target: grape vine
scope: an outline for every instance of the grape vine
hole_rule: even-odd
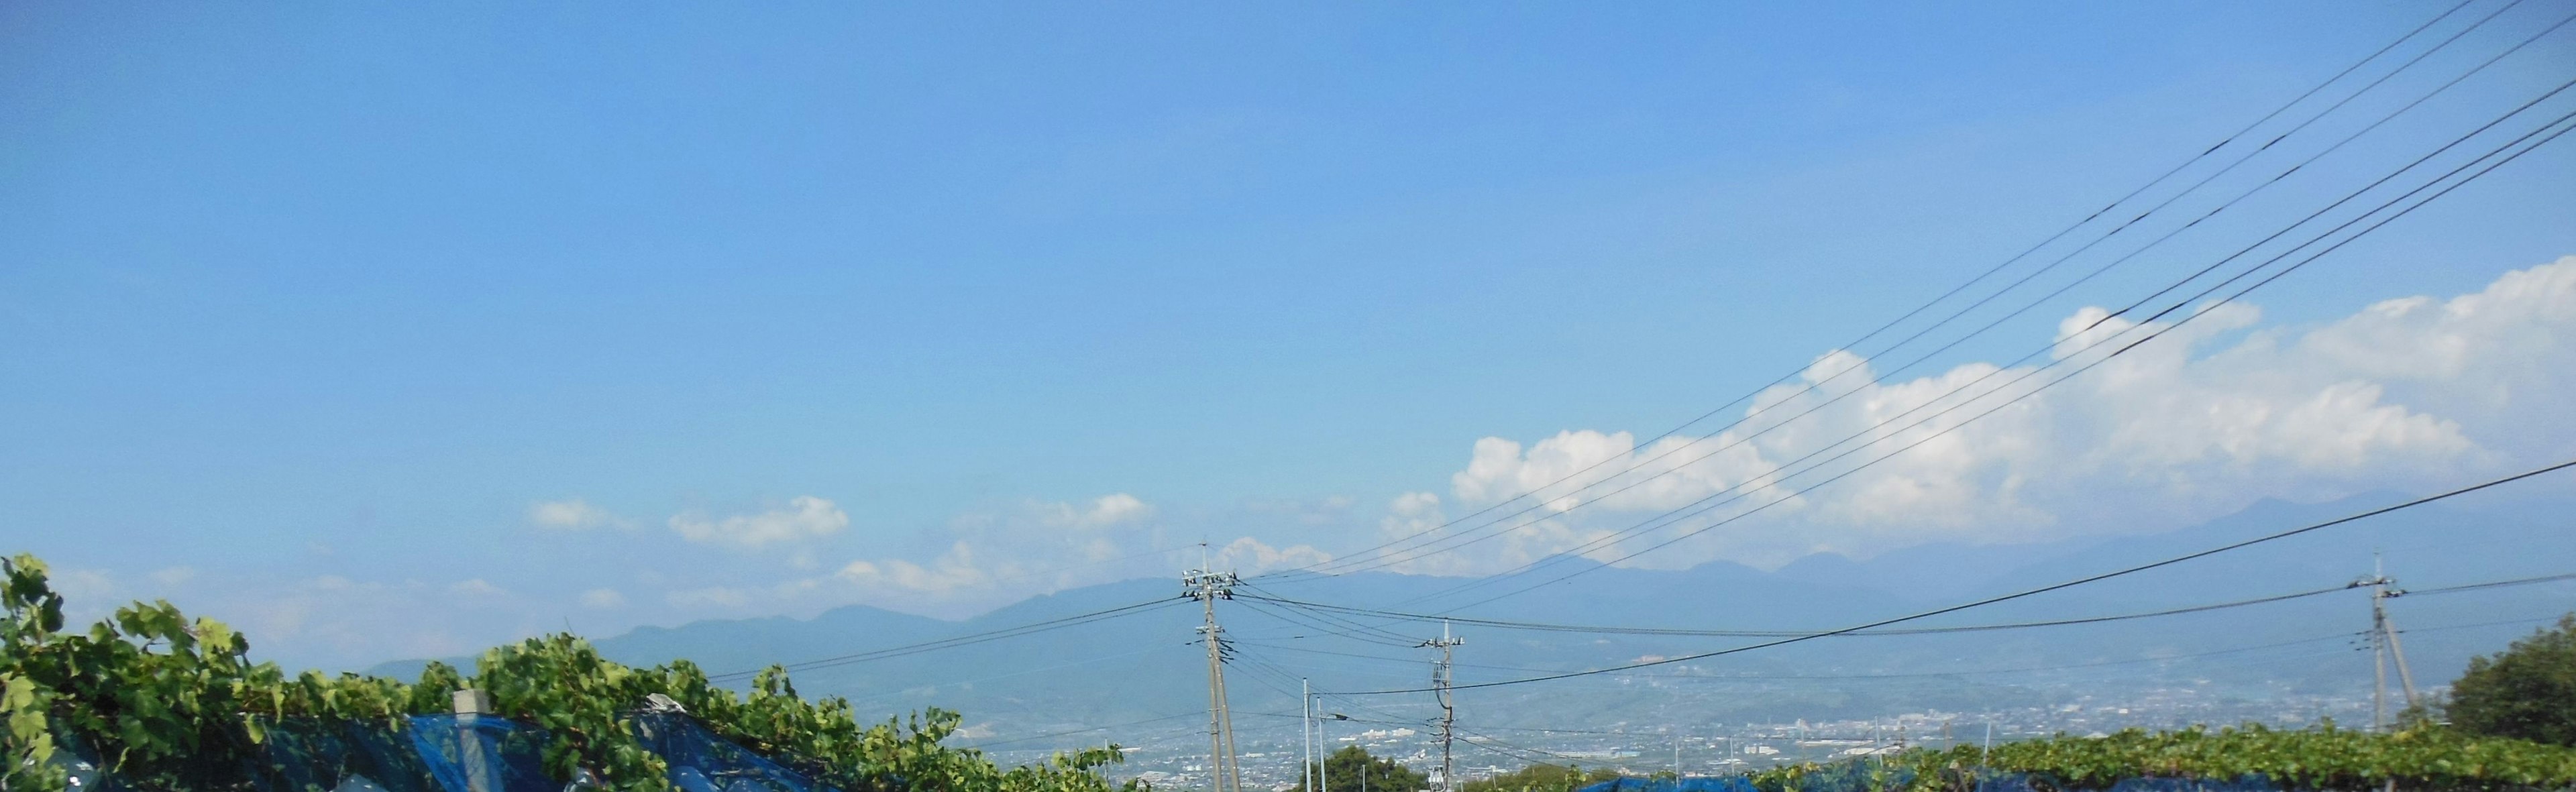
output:
[[[2393,782],[2400,789],[2483,790],[2557,790],[2576,786],[2576,749],[2515,739],[2476,736],[2428,723],[2385,734],[2339,729],[2328,722],[2315,729],[2286,730],[2254,725],[2213,730],[2201,727],[2159,732],[2131,729],[2101,737],[2063,736],[1995,745],[1989,753],[1976,745],[1908,750],[1883,758],[1828,764],[1803,763],[1756,773],[1752,781],[1765,792],[1854,788],[1932,792],[1976,789],[1980,780],[1996,773],[2023,774],[2043,789],[2106,789],[2127,778],[2168,778],[2234,781],[2249,776],[2261,776],[2286,789],[2379,789]]]
[[[8,726],[0,736],[0,790],[65,790],[65,741],[94,748],[99,767],[140,790],[236,790],[256,788],[260,747],[277,725],[293,719],[374,720],[396,727],[406,715],[447,713],[453,692],[469,686],[490,691],[500,715],[547,732],[543,768],[559,783],[585,777],[602,790],[661,792],[672,789],[663,758],[643,749],[636,736],[636,712],[652,695],[667,697],[712,732],[844,792],[1112,792],[1096,769],[1122,758],[1115,746],[1059,754],[1036,765],[1001,768],[978,751],[942,745],[962,724],[959,714],[937,709],[863,726],[847,700],[800,698],[781,667],[762,671],[745,695],[715,685],[691,662],[635,669],[606,659],[583,639],[559,633],[485,651],[472,677],[433,662],[415,683],[353,674],[286,673],[274,663],[250,662],[248,639],[210,618],[189,619],[167,602],[129,604],[84,632],[64,632],[63,601],[49,586],[45,564],[30,555],[0,560],[0,712]]]

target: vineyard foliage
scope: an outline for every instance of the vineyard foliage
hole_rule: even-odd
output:
[[[128,605],[84,632],[64,632],[63,601],[48,585],[45,566],[31,555],[1,560],[0,709],[8,728],[0,737],[0,790],[63,790],[62,754],[71,744],[92,748],[94,762],[133,788],[148,790],[235,790],[256,788],[253,769],[270,728],[289,719],[377,720],[394,727],[407,715],[447,713],[453,692],[470,686],[490,691],[501,716],[547,731],[544,767],[559,782],[586,776],[605,790],[656,792],[672,789],[663,759],[643,749],[636,738],[635,715],[651,695],[669,697],[712,732],[845,792],[1109,792],[1110,784],[1092,770],[1122,758],[1115,745],[1058,755],[1038,765],[1002,768],[976,751],[942,744],[962,724],[959,714],[935,709],[864,726],[846,699],[802,699],[779,667],[760,672],[746,695],[716,686],[689,661],[639,669],[608,661],[579,637],[552,635],[486,651],[472,677],[435,662],[413,683],[359,675],[287,674],[274,664],[247,660],[248,640],[213,619],[188,619],[166,602]]]
[[[2559,790],[2576,786],[2576,749],[2508,738],[2483,737],[2429,724],[2385,734],[2337,729],[2330,722],[2316,729],[2282,730],[2259,726],[2155,732],[2133,729],[2102,737],[2059,737],[1994,745],[1990,753],[1973,744],[1944,749],[1918,748],[1877,760],[1787,766],[1755,774],[1753,782],[1767,792],[1852,788],[1945,792],[1976,789],[1978,781],[1998,773],[2025,774],[2045,789],[2106,789],[2127,778],[2170,778],[2227,782],[2258,775],[2286,789],[2380,789],[2392,782],[2400,789],[2481,790]]]

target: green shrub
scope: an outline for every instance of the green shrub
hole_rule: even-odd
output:
[[[2545,628],[2492,657],[2474,657],[2462,677],[2453,684],[2445,711],[2453,726],[2471,733],[2515,738],[2564,746],[2576,746],[2576,612],[2563,617],[2554,628]]]

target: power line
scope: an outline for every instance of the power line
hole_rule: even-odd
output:
[[[2435,595],[2490,588],[2572,580],[2576,580],[2576,573],[2571,573],[2509,580],[2449,586],[2433,588],[2409,589],[2403,591],[2403,596]]]
[[[1775,637],[1804,635],[1811,631],[1712,630],[1557,624],[1416,614],[1269,598],[1257,598],[1265,601],[1306,608],[1324,609],[1414,621],[1453,621],[1457,623],[1507,629],[1604,634],[1716,637]],[[1917,635],[1974,632],[2088,624],[2204,612],[2278,602],[2352,590],[2356,586],[2344,585],[2250,599],[2154,611],[2058,620],[1868,631],[1845,633],[1844,637]]]
[[[2066,670],[2164,662],[2227,655],[2359,637],[2362,631],[2348,631],[2300,639],[2195,653],[2106,661],[2025,667],[1890,673],[1812,675],[1736,675],[1624,673],[1618,675],[1711,681],[1826,680],[1945,677]],[[1202,715],[1197,711],[979,743],[963,747],[974,749],[1155,723]],[[2398,632],[2410,634],[2556,621],[2555,616],[2408,628]],[[1636,732],[1531,727],[1487,726],[1459,728],[1470,733],[1490,730],[1603,735],[1608,736],[1646,736]],[[2412,593],[2456,590],[2572,579],[2576,576],[2561,575],[2421,590]],[[1395,726],[1416,727],[1424,725],[1421,720],[1345,717],[1350,722]],[[1419,659],[1390,658],[1289,647],[1267,647],[1417,664]],[[1347,696],[1368,694],[1316,691],[1318,697],[1332,697],[1377,712],[1373,706]],[[1239,712],[1244,715],[1291,719],[1303,717],[1295,713]],[[1460,666],[1519,670],[1496,666],[1477,666],[1461,662]],[[1288,671],[1273,667],[1266,670],[1284,674]]]
[[[1719,676],[1691,673],[1658,674],[1642,673],[1619,674],[1623,676],[1713,680],[1908,678],[2069,669],[2197,657],[2312,642],[2361,634],[2341,633],[2331,636],[2197,654],[2071,665],[1885,674],[1825,675],[1737,675]],[[2276,602],[2355,589],[2356,585],[2348,584],[2331,588],[2186,608],[2083,619],[1896,631],[1892,630],[1848,633],[1844,635],[1913,635],[1947,632],[1963,632],[2097,622],[2198,612]],[[2466,584],[2405,592],[2439,594],[2571,580],[2576,580],[2575,573]],[[1416,665],[1417,660],[1270,644],[1253,644],[1264,648]],[[1643,634],[1733,637],[1764,637],[1806,634],[1789,632],[1653,630]],[[1460,663],[1461,667],[1531,673],[1557,673],[1551,669]],[[1534,623],[1489,620],[1455,619],[1459,622],[1506,629],[1530,626]],[[1595,628],[1561,625],[1534,625],[1577,632],[1594,632]],[[1624,633],[1635,628],[1608,628]],[[2497,623],[2520,623],[2528,619]]]
[[[2228,278],[2110,335],[2096,339],[2081,349],[2061,356],[2045,365],[2027,370],[2009,382],[1963,400],[1916,422],[1904,429],[1917,428],[2064,363],[2086,352],[2125,336],[2129,331],[2142,328],[2155,328],[2145,336],[2130,342],[2099,358],[1956,423],[1939,429],[1910,443],[1787,495],[1657,544],[1592,567],[1587,567],[1566,575],[1452,609],[1467,607],[1522,593],[1628,560],[1766,510],[1792,496],[1834,483],[1911,449],[1932,441],[2101,365],[2131,350],[2272,282],[2277,280],[2425,205],[2566,133],[2568,129],[2560,128],[2519,151],[2510,154],[2408,206],[2401,209],[2324,248],[2213,303],[2203,306],[2171,325],[2155,326],[2155,322],[2165,316],[2288,257],[2299,250],[2322,241],[2338,233],[2447,180],[2558,126],[2576,115],[2575,111],[2557,118],[2382,204],[2242,272]],[[1816,450],[1789,463],[1795,465],[1848,442],[1877,433],[1882,435],[1786,475],[1772,475],[1759,478],[1760,485],[1723,500],[1716,500],[1733,489],[1715,493],[1579,547],[1570,554],[1575,556],[1631,538],[1645,531],[1676,524],[1682,519],[1702,514],[1760,491],[1777,487],[1790,478],[1817,470],[1828,464],[1866,449],[1894,433],[1878,433],[1885,427],[1883,423]],[[2541,100],[2576,85],[2576,81],[2570,81],[2479,129],[2443,147],[2445,150],[2526,109]],[[1560,555],[1522,566],[1522,572],[1565,560],[1569,555]],[[1489,584],[1501,578],[1496,577],[1461,586],[1452,590],[1463,590]],[[1946,395],[1909,409],[1906,415],[1939,403]],[[2438,150],[2396,172],[2401,173],[2427,160],[2442,150]],[[1978,377],[1977,383],[2007,369],[1998,368]],[[2016,365],[2050,349],[2044,347],[2012,364]],[[2365,192],[2386,181],[2385,177],[2355,193]]]
[[[2478,491],[2576,466],[2574,459],[2413,500],[2209,549],[2042,587],[1840,629],[1774,640],[1740,647],[1598,669],[1561,673],[1538,677],[1452,686],[1459,689],[1478,688],[1523,684],[1615,672],[1733,654],[1866,630],[2004,602],[2141,572],[2282,539]],[[1429,688],[1355,692],[1345,695],[1371,695],[1429,692]]]
[[[2013,256],[1914,309],[1844,345],[1839,348],[1854,348],[1996,274],[2005,268],[2071,233],[2204,159],[2260,126],[2380,57],[2467,6],[2472,0],[2463,0],[2391,42],[2271,111],[2255,121],[2109,204],[2052,235],[2038,244]],[[1524,497],[1531,497],[1544,490],[1578,478],[1608,463],[1612,458],[1605,458],[1555,480],[1455,519],[1344,557],[1352,560],[1352,564],[1360,563],[1368,554],[1380,551],[1423,537],[1482,515]],[[2268,149],[2315,121],[2423,59],[2492,19],[2505,9],[2500,9],[2422,53],[2330,107],[2260,146],[2246,157]],[[1807,367],[1802,367],[1752,391],[1639,443],[1638,447],[1647,447],[1663,439],[1674,436],[1691,427],[1760,394],[1764,389],[1794,381]],[[1302,567],[1265,574],[1261,578],[1302,574],[1326,574],[1319,571],[1339,566],[1346,567],[1336,572],[1347,572],[1349,564],[1339,564],[1333,559]],[[2097,239],[2096,243],[2153,214],[2173,201],[2207,183],[2207,178],[2198,184],[2175,195],[2156,207],[2133,218]],[[1958,312],[1949,317],[1917,331],[1911,336],[1890,346],[1888,350],[1898,348],[1957,318]],[[1540,504],[1535,504],[1485,524],[1489,526],[1526,512]],[[1980,301],[1978,306],[2009,290],[2009,286]],[[1654,460],[1646,460],[1622,472],[1632,472]],[[1859,367],[1855,365],[1833,375],[1835,379]],[[2245,160],[2240,159],[2219,172],[2230,170]],[[2521,0],[2515,0],[2504,8],[2508,9]],[[1815,387],[1817,383],[1809,383],[1808,389]],[[1591,484],[1577,490],[1588,489]],[[2084,246],[2088,248],[2094,243],[2088,243]]]
[[[1921,421],[1917,421],[1913,426],[1905,427],[1910,429],[1933,420],[1945,414],[1955,411],[1960,408],[1988,395],[1997,393],[2041,372],[2075,359],[2078,355],[2108,343],[2113,340],[2116,340],[2119,336],[2126,335],[2129,331],[2146,327],[2156,319],[2190,303],[2191,300],[2196,300],[2208,295],[2217,289],[2279,261],[2304,247],[2323,241],[2334,234],[2349,227],[2412,196],[2414,194],[2433,186],[2465,170],[2490,157],[2520,143],[2521,141],[2548,129],[2548,124],[2455,169],[2403,195],[2400,195],[2398,198],[2392,200],[2359,216],[2347,221],[2300,245],[2291,248],[2277,255],[2263,263],[2255,265],[2255,267],[2222,281],[2219,284],[2213,286],[2200,292],[2197,294],[2191,298],[2178,302],[2129,328],[2125,328],[2111,336],[2097,339],[2074,353],[2066,354],[2036,369],[2028,370],[2013,379],[2011,382],[1969,397]],[[2156,295],[2151,295],[2149,299],[2157,295],[2169,293],[2173,288],[2189,283],[2190,281],[2195,280],[2227,263],[2245,255],[2247,253],[2254,251],[2262,246],[2317,218],[2322,215],[2382,185],[2399,175],[2415,168],[2416,166],[2423,164],[2425,162],[2440,154],[2468,140],[2521,113],[2531,107],[2569,88],[2571,85],[2576,85],[2576,81],[2569,82],[2569,83],[2560,85],[2559,87],[2531,100],[2497,118],[2495,120],[2488,122],[2488,123],[2457,138],[2451,142],[2382,177],[2379,180],[2373,182],[2361,188],[2332,203],[2310,214],[2306,217],[2174,283],[2172,286],[2169,286],[2156,292]],[[2045,353],[2054,350],[2057,346],[2055,343],[2044,345],[2024,355],[2005,367],[1997,367],[1967,383],[1963,383],[1953,388],[1949,392],[1926,401],[1897,415],[1853,434],[1843,439],[1822,447],[1801,457],[1778,466],[1779,468],[1790,468],[1851,441],[1885,430],[1887,426],[1901,420],[1906,416],[1942,402],[1972,389],[1989,379],[2011,369],[2012,366],[2018,366]],[[1753,489],[1748,489],[1709,507],[1693,511],[1683,516],[1693,516],[1716,506],[1737,501],[1754,494],[1759,491],[1781,485],[1787,479],[1821,468],[1825,464],[1838,460],[1856,452],[1876,442],[1875,440],[1823,460],[1823,461],[1784,475],[1776,474],[1762,477],[1758,477],[1756,480],[1746,482],[1745,485],[1739,486],[1758,484],[1759,486],[1755,486]],[[1726,490],[1710,495],[1699,501],[1647,521],[1633,527],[1588,542],[1569,553],[1571,556],[1589,552],[1600,547],[1622,541],[1634,534],[1660,526],[1655,524],[1661,522],[1669,526],[1670,522],[1665,522],[1665,518],[1726,494]],[[1736,438],[1733,442],[1726,444],[1725,446],[1676,465],[1667,470],[1629,483],[1602,495],[1597,496],[1589,501],[1580,501],[1564,509],[1563,511],[1570,511],[1587,503],[1596,502],[1637,487],[1661,477],[1675,472],[1696,463],[1716,455],[1747,442],[1750,442],[1752,437],[1743,437],[1743,438]],[[1423,547],[1415,548],[1416,551],[1420,551],[1411,557],[1419,557],[1430,552],[1444,552],[1503,535],[1503,533],[1497,532],[1474,537],[1469,534],[1459,534],[1444,540],[1452,543],[1446,548],[1434,548],[1433,545],[1424,545]],[[2414,208],[2420,207],[2423,202],[2419,202],[2416,206],[2410,206],[2393,215],[2291,266],[2283,273],[2286,274],[2287,271],[2302,267],[2319,256],[2343,245],[2385,224],[2388,220],[2393,220],[2396,217],[2413,211]],[[2112,351],[2108,356],[2082,367],[2077,373],[2084,371],[2110,358],[2118,355],[2173,328],[2167,327],[2161,329],[2153,329],[2148,333],[2148,336]],[[1858,391],[1842,393],[1823,403],[1784,420],[1781,424],[1776,424],[1760,431],[1755,436],[1785,425],[1786,421],[1793,421],[1804,416],[1815,412]],[[1509,575],[1490,577],[1479,581],[1468,583],[1426,597],[1417,597],[1416,600],[1474,589],[1497,581],[1499,579]],[[2540,35],[2544,35],[2576,19],[2576,16],[2563,19],[2559,23],[2517,44],[2512,49],[2507,50],[2508,55],[2537,39]],[[1519,570],[1516,570],[1515,573],[1510,574],[1516,574],[1517,573],[1564,560],[1565,554],[1535,561],[1523,565]],[[2028,397],[2055,384],[2066,379],[2067,377],[2060,377],[2058,380],[2044,383],[2041,386],[2005,402],[2006,405]],[[2095,321],[2092,326],[2098,326],[2110,317],[2134,311],[2147,300],[2139,301]],[[2257,283],[2255,287],[2250,287],[2220,301],[2221,304],[2232,301],[2279,276],[2275,275],[2273,278],[2266,278],[2263,281]],[[2027,310],[2055,296],[2056,291],[2024,306],[2020,310]],[[1409,560],[1410,557],[1401,557],[1401,558],[1394,558],[1394,559],[1381,560],[1376,566],[1387,566],[1392,564],[1399,563],[1402,561]],[[2446,193],[2456,187],[2467,182],[2467,178],[2450,186],[2435,194],[2434,198]],[[2475,73],[2478,70],[2503,57],[2501,54],[2495,58],[2492,58],[2472,70],[2471,73]],[[1860,468],[1855,468],[1854,471],[1847,471],[1844,475],[1872,465],[1886,457],[1881,457],[1880,459],[1874,459],[1861,465]],[[2275,176],[2273,181],[2278,181],[2280,178],[2287,176],[2289,174],[2305,164],[2302,162],[2300,166],[2294,166],[2289,171],[2284,171],[2280,176]],[[2422,101],[2423,98],[2429,98],[2431,94],[2427,94],[2426,97],[2419,98],[2416,103],[2410,103],[2405,107],[2402,107],[2397,112],[2404,112]],[[2087,275],[2086,278],[2100,274],[2104,269],[2107,269],[2108,267],[2116,265],[2119,261],[2114,261],[2111,265],[2106,265],[2103,269],[2097,269],[2091,275]],[[1504,519],[1508,519],[1509,516],[1517,516],[1517,515],[1529,512],[1537,506],[1525,508],[1508,516]],[[2205,307],[2192,315],[2193,318],[2215,306]],[[2443,88],[2456,83],[2459,79],[2464,79],[2466,75],[2463,75],[2461,78],[2455,78],[2451,83],[2446,83]],[[1842,477],[1838,476],[1813,486],[1820,486]],[[2518,158],[2522,152],[2506,157],[2504,161]],[[1906,364],[1908,367],[1914,365],[1915,363],[1921,362],[1923,359],[1928,359],[1928,356],[1924,358],[1918,358],[1916,361]],[[1673,453],[1674,451],[1678,451],[1678,448],[1666,452],[1655,459],[1661,459],[1663,456],[1669,455],[1670,453]],[[2336,144],[2336,147],[2339,147],[2353,138],[2348,137],[2343,141]],[[2483,175],[2486,171],[2480,171],[2478,174],[2473,174],[2469,179],[2477,178],[2477,176]],[[1540,520],[1556,517],[1555,513],[1541,517]],[[1980,332],[1995,325],[1991,323],[1975,332]],[[1761,507],[1757,507],[1754,511],[1766,509],[1771,503]],[[1973,422],[1976,418],[1983,417],[1984,414],[1973,417],[1968,422]],[[2060,287],[2059,292],[2062,292],[2067,287]],[[2080,337],[2083,334],[2079,332],[2074,337]],[[2003,405],[1998,405],[1996,409],[2001,409]],[[2490,166],[2487,170],[2492,170],[2493,166]],[[1524,526],[1513,526],[1515,528],[1524,527]],[[2437,94],[2442,89],[2436,89]],[[2501,165],[2502,161],[2499,161],[2497,165]],[[2171,234],[2168,234],[2166,238],[2170,238]],[[2185,323],[2191,319],[2187,317]],[[1994,410],[1988,410],[1988,413],[1993,412]],[[1946,434],[1946,429],[1941,434]],[[2547,142],[2546,138],[2541,142]],[[2313,161],[2314,157],[2311,157],[2310,161]],[[1899,449],[1899,453],[1905,449]],[[1487,528],[1494,524],[1488,524]],[[2374,128],[2378,123],[2372,125]],[[2382,122],[2388,119],[2381,119]],[[1626,557],[1633,557],[1635,554]],[[1347,571],[1355,571],[1355,570],[1342,570]],[[1894,454],[1889,454],[1888,456],[1893,456]],[[1657,547],[1661,547],[1663,545],[1657,545]],[[2073,284],[2069,284],[2068,286],[2071,287]],[[2258,186],[2256,189],[2260,189],[2260,186]],[[1953,342],[1953,345],[1955,345],[1957,342]],[[1944,347],[1943,349],[1947,349],[1949,347]],[[1731,521],[1733,518],[1730,518],[1728,521]],[[2250,190],[2247,195],[2251,194]],[[2555,135],[2552,135],[2551,137],[2554,138]],[[2322,152],[2318,156],[2322,156]],[[2425,202],[2429,202],[2429,198]],[[1938,352],[1939,350],[1936,350],[1935,354]],[[1926,438],[1927,442],[1930,438]],[[1621,560],[1624,560],[1624,557]]]
[[[1290,602],[1276,598],[1245,594],[1238,596],[1238,601],[1259,612],[1269,614],[1288,622],[1322,630],[1322,635],[1340,636],[1391,647],[1411,648],[1417,640],[1389,632],[1370,625],[1364,625],[1326,613],[1317,612],[1301,617],[1291,610],[1263,607],[1258,602]],[[1319,620],[1327,619],[1344,625],[1347,629],[1339,629],[1319,621],[1308,621],[1309,617]],[[1242,588],[1255,588],[1249,584],[1243,584]]]

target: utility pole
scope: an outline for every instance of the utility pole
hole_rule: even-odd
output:
[[[1313,792],[1319,788],[1314,778],[1316,764],[1314,757],[1316,724],[1313,719],[1313,696],[1310,683],[1306,678],[1301,678],[1301,738],[1303,745],[1301,772],[1301,786],[1305,792]]]
[[[1239,577],[1232,573],[1217,573],[1203,569],[1189,571],[1184,577],[1185,595],[1202,602],[1205,621],[1200,629],[1208,654],[1211,747],[1209,768],[1212,788],[1215,792],[1241,792],[1239,766],[1235,758],[1235,744],[1222,669],[1226,650],[1214,609],[1214,601],[1232,598],[1232,587],[1240,583]]]
[[[2389,724],[2387,713],[2387,664],[2393,659],[2398,670],[2407,706],[2418,705],[2418,694],[2402,652],[2397,633],[2385,610],[2385,600],[2405,594],[2404,590],[2391,587],[2396,582],[2385,575],[2378,556],[2374,553],[2374,575],[2356,584],[2371,586],[2372,625],[2370,639],[2374,663],[2374,729],[2385,731]]]
[[[1443,711],[1440,727],[1442,758],[1441,792],[1453,792],[1457,787],[1454,774],[1453,745],[1455,735],[1454,720],[1454,704],[1452,696],[1452,649],[1463,643],[1463,639],[1453,637],[1448,622],[1443,621],[1443,635],[1438,639],[1427,641],[1419,646],[1439,649],[1440,656],[1435,665],[1434,686],[1438,701]]]

